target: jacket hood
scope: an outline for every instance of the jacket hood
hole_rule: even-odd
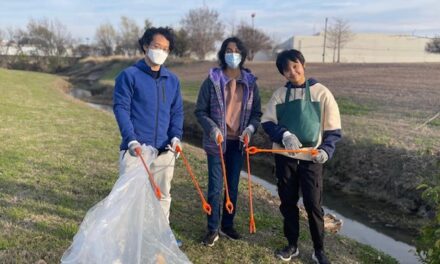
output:
[[[218,85],[223,88],[230,79],[229,77],[225,75],[222,69],[218,67],[215,67],[210,69],[209,73],[209,77],[212,82],[216,85]],[[242,69],[241,70],[241,79],[246,86],[250,88],[250,85],[255,83],[257,79],[258,78],[254,76],[249,69],[244,68]]]

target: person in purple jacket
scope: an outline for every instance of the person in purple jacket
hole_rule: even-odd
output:
[[[237,200],[239,179],[243,161],[243,142],[246,135],[250,138],[255,132],[259,125],[262,114],[260,98],[256,82],[257,78],[247,69],[243,67],[247,55],[247,51],[241,40],[235,36],[224,40],[218,53],[219,66],[211,69],[208,76],[201,86],[198,96],[195,114],[203,129],[203,146],[207,155],[209,180],[208,181],[208,202],[212,208],[212,213],[208,217],[208,231],[202,242],[205,246],[213,246],[218,239],[220,234],[230,239],[239,239],[240,235],[233,226]],[[221,199],[223,187],[223,178],[220,155],[224,156],[229,194],[234,209],[232,214],[228,213],[223,202],[223,215],[221,211]],[[218,144],[222,144],[224,154],[220,153]],[[223,138],[223,142],[218,142],[219,135]]]
[[[151,165],[150,169],[162,193],[160,202],[167,220],[169,216],[171,197],[170,192],[176,156],[175,151],[177,146],[182,147],[180,142],[183,134],[183,126],[184,112],[179,80],[177,76],[171,72],[163,65],[168,55],[174,49],[174,36],[171,28],[153,27],[146,30],[139,42],[140,47],[146,56],[121,72],[116,79],[113,97],[113,110],[123,139],[120,145],[120,157],[119,162],[121,175],[131,168],[137,161],[135,149],[143,144],[151,146],[158,150],[158,156]]]

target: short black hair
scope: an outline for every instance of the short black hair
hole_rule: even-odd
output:
[[[220,49],[217,55],[218,57],[220,67],[223,69],[227,68],[227,65],[225,61],[225,55],[227,46],[230,42],[234,42],[237,46],[237,47],[240,51],[241,57],[241,61],[239,65],[240,69],[242,69],[247,56],[247,50],[245,46],[241,40],[237,37],[230,37],[226,39],[225,39],[222,44]]]
[[[305,58],[301,52],[295,49],[291,49],[289,50],[285,50],[278,54],[276,61],[276,64],[277,68],[281,75],[284,75],[284,69],[286,69],[289,61],[296,62],[300,62],[304,67],[305,62]]]
[[[153,39],[153,37],[157,34],[163,35],[169,42],[169,47],[170,53],[174,48],[175,37],[172,28],[168,27],[161,27],[155,28],[157,27],[151,27],[146,30],[143,35],[138,41],[138,42],[143,53],[147,52],[144,49],[144,45],[149,45]]]

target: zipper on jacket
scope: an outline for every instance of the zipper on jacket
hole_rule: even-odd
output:
[[[159,90],[158,79],[155,80],[156,84],[156,102],[156,113],[155,130],[155,135],[154,140],[155,146],[153,147],[157,148],[157,138],[158,124],[159,106],[159,101],[160,103],[159,94],[160,93]]]
[[[165,86],[164,82],[162,82],[162,91],[163,99],[163,103],[166,103]]]

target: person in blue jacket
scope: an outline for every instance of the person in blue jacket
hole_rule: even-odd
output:
[[[120,145],[120,173],[122,174],[137,162],[135,149],[143,144],[151,146],[158,150],[158,156],[149,167],[162,194],[160,202],[167,220],[169,216],[171,197],[170,192],[176,156],[175,151],[177,146],[182,147],[181,142],[183,131],[184,112],[179,80],[177,76],[170,71],[163,65],[168,55],[174,49],[174,36],[171,28],[153,27],[146,30],[139,42],[140,48],[146,56],[121,72],[116,79],[113,97],[113,110],[123,139]]]

